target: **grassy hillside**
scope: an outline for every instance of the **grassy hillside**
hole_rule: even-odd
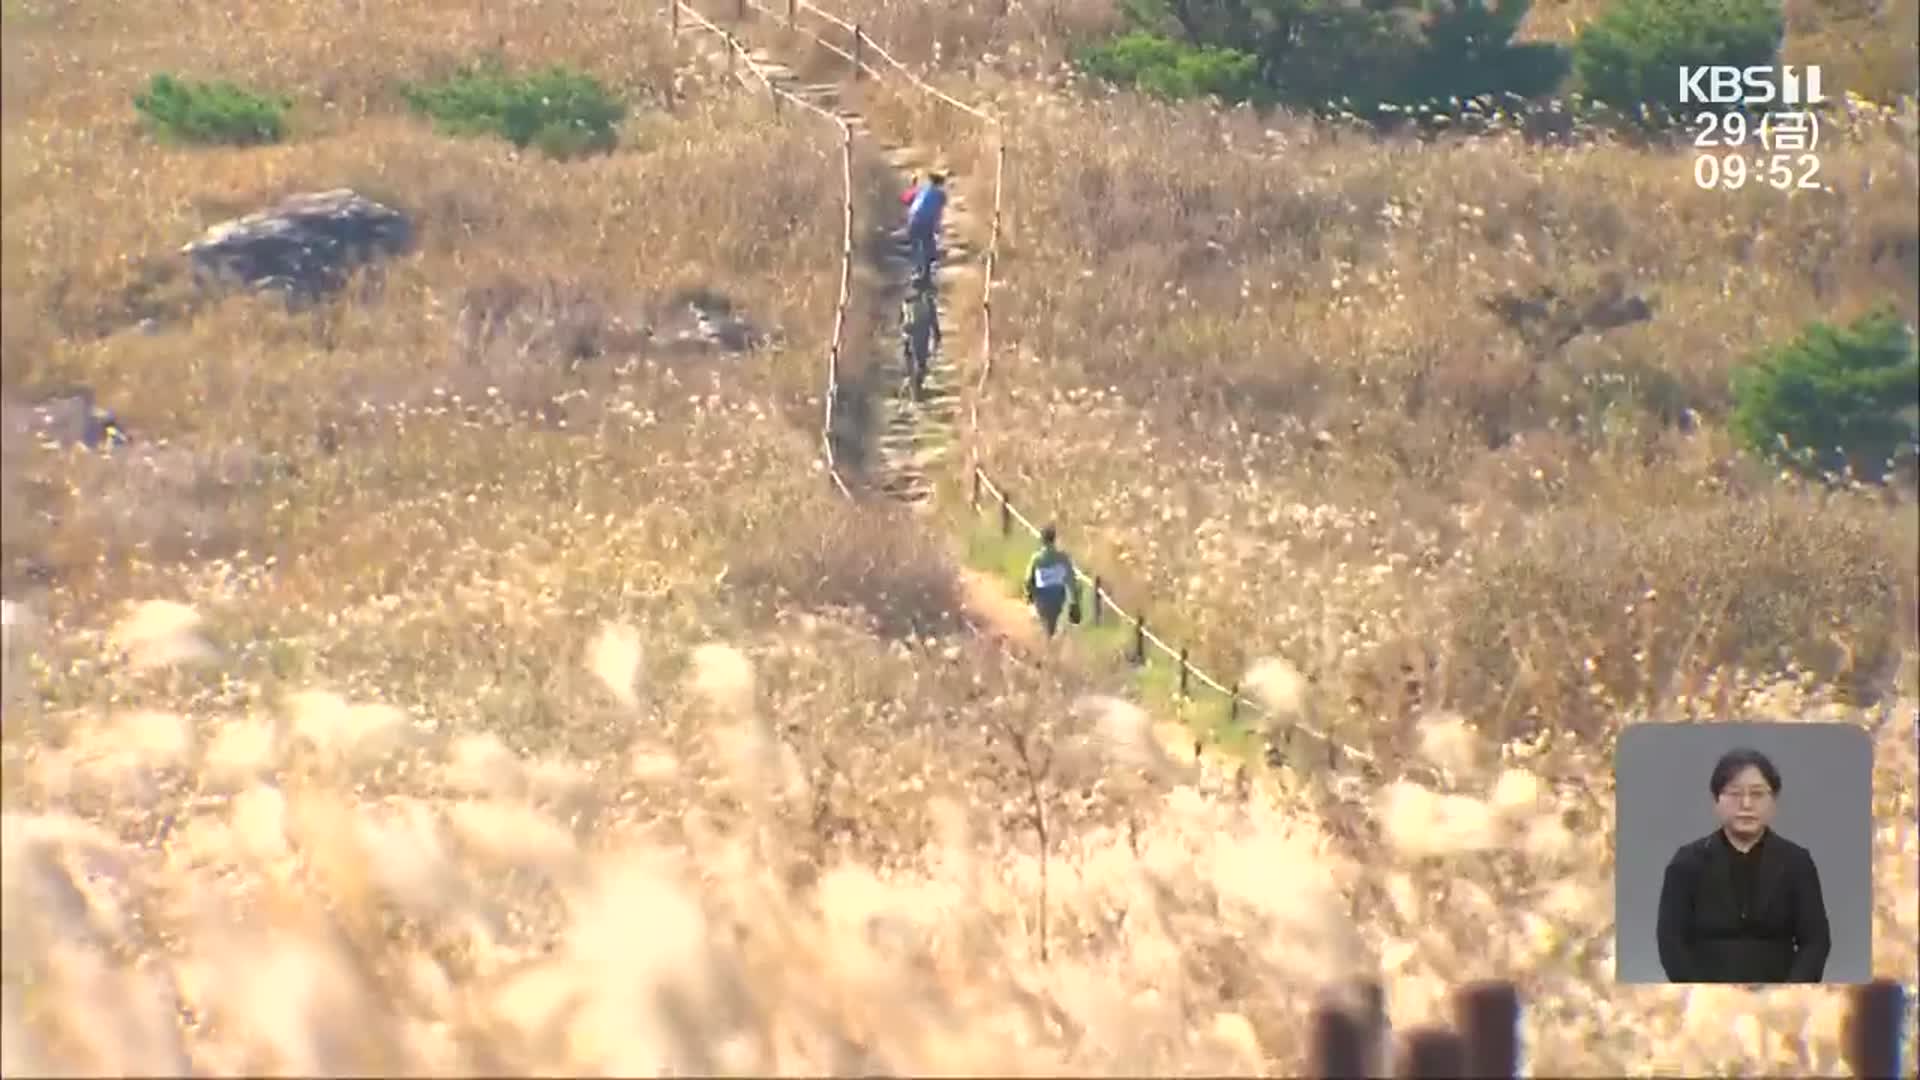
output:
[[[950,4],[938,7],[895,0],[845,0],[819,6],[861,26],[902,60],[961,68],[974,65],[1050,74],[1066,59],[1070,44],[1116,31],[1123,21],[1113,0],[1060,0],[1046,4],[1007,4],[1003,16],[999,4]],[[1829,85],[1884,103],[1920,89],[1920,5],[1912,0],[1786,0],[1788,63],[1821,63]],[[1605,6],[1605,0],[1534,0],[1521,35],[1525,40],[1569,40]]]
[[[1003,346],[985,410],[987,466],[1029,515],[1056,519],[1089,565],[1211,670],[1232,674],[1257,655],[1287,655],[1315,681],[1321,704],[1362,739],[1395,740],[1418,706],[1455,706],[1501,736],[1546,725],[1598,733],[1676,689],[1788,665],[1867,701],[1914,680],[1901,656],[1914,637],[1916,515],[1912,498],[1808,489],[1743,456],[1726,433],[1733,371],[1815,319],[1846,319],[1885,301],[1913,319],[1920,282],[1915,136],[1909,107],[1830,119],[1820,158],[1828,193],[1703,191],[1693,182],[1691,153],[1604,141],[1558,148],[1512,136],[1429,143],[1371,138],[1312,124],[1110,95],[1045,94],[989,77],[974,87],[1006,116],[1011,174],[996,334]],[[990,185],[978,126],[911,93],[883,91],[872,106],[899,131],[940,147],[980,193]],[[1795,9],[1794,35],[1841,26]],[[886,26],[892,7],[837,9]]]
[[[1848,317],[1882,299],[1913,313],[1916,260],[1912,142],[1882,134],[1835,140],[1822,158],[1838,195],[1699,191],[1684,156],[1603,145],[1561,151],[1507,140],[1431,145],[1388,143],[1139,102],[1008,101],[1017,143],[998,331],[1005,347],[988,404],[987,462],[1028,513],[1056,517],[1090,565],[1226,672],[1256,655],[1287,654],[1370,714],[1382,704],[1363,689],[1409,661],[1449,702],[1490,723],[1550,717],[1558,726],[1600,724],[1647,690],[1724,665],[1766,670],[1785,659],[1865,695],[1894,685],[1901,643],[1913,640],[1913,502],[1806,490],[1742,459],[1723,434],[1732,368],[1815,317]],[[1554,344],[1552,318],[1508,322],[1490,302],[1551,290],[1578,330],[1589,309],[1645,300],[1652,317]]]
[[[862,27],[902,60],[951,68],[989,67],[1032,74],[1056,72],[1072,44],[1105,35],[1121,27],[1120,5],[1108,0],[1057,0],[1045,3],[927,5],[899,0],[842,0],[818,6]],[[1784,0],[1787,29],[1785,62],[1823,65],[1829,87],[1885,103],[1920,91],[1920,2],[1914,0]],[[1605,0],[1534,0],[1521,35],[1524,40],[1569,41],[1605,6]]]
[[[1684,160],[1626,149],[1391,145],[1305,125],[1062,95],[1005,74],[982,79],[1018,127],[997,332],[1005,344],[983,447],[1022,505],[1057,514],[1074,549],[1216,669],[1240,671],[1283,717],[1307,710],[1351,740],[1444,766],[1446,792],[1308,767],[1193,761],[1085,638],[1045,661],[1005,650],[964,624],[953,551],[1002,564],[1020,553],[934,521],[839,502],[818,467],[820,350],[833,316],[840,175],[822,124],[773,118],[689,38],[674,55],[652,10],[598,2],[103,6],[8,2],[0,115],[0,405],[84,383],[134,436],[112,453],[46,448],[7,434],[0,586],[13,608],[0,751],[5,897],[0,1072],[1289,1072],[1301,1067],[1305,1009],[1324,988],[1378,976],[1401,1028],[1441,1017],[1449,984],[1498,975],[1524,987],[1530,1073],[1838,1068],[1840,999],[1820,988],[1751,996],[1613,987],[1610,733],[1652,706],[1838,720],[1874,733],[1880,818],[1912,821],[1915,777],[1913,502],[1801,489],[1734,461],[1723,430],[1728,366],[1807,319],[1913,291],[1912,142],[1867,129],[1826,154],[1845,191],[1831,201],[1695,192]],[[289,193],[345,186],[411,212],[422,243],[309,309],[194,289],[177,249],[210,225]],[[614,151],[561,162],[490,137],[448,137],[408,111],[401,89],[493,52],[514,72],[559,63],[597,77],[630,105]],[[1053,5],[844,8],[909,57],[1035,59],[1112,16],[1087,0]],[[158,71],[234,82],[293,100],[285,142],[244,149],[170,145],[143,131],[131,100]],[[1608,290],[1657,297],[1655,318],[1540,356],[1475,301],[1497,289]],[[1876,838],[1875,970],[1904,975],[1916,964],[1914,832],[1890,825]],[[678,353],[644,337],[690,288],[720,291],[775,340],[748,354]],[[978,135],[883,88],[865,98],[881,133],[933,144],[980,191]],[[858,198],[891,196],[895,179],[867,171]],[[1416,672],[1425,712],[1399,697]]]

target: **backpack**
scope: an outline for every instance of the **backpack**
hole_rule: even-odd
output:
[[[903,333],[924,333],[929,331],[934,321],[934,310],[931,296],[923,291],[907,297],[902,303],[901,316]]]
[[[1043,554],[1035,563],[1033,570],[1033,588],[1064,588],[1071,582],[1073,575],[1071,562],[1057,551]]]

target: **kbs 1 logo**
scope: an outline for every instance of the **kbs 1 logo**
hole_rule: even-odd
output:
[[[1819,104],[1827,100],[1821,90],[1821,68],[1817,66],[1716,66],[1683,67],[1679,69],[1680,103],[1757,106],[1801,106]]]
[[[1820,162],[1816,154],[1821,132],[1818,106],[1826,101],[1819,66],[1739,66],[1717,65],[1679,68],[1680,102],[1696,107],[1690,122],[1700,125],[1693,142],[1701,150],[1694,162],[1694,182],[1702,189],[1738,190],[1751,183],[1784,191],[1831,191],[1819,178]]]

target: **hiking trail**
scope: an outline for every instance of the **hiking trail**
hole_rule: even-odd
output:
[[[1033,609],[1007,592],[992,575],[961,565],[956,572],[962,602],[968,613],[977,620],[976,632],[1002,639],[1013,645],[1031,650],[1044,648],[1047,644],[1043,637]]]
[[[865,269],[874,283],[879,314],[868,341],[849,341],[848,354],[869,356],[884,394],[866,478],[871,491],[920,513],[932,512],[938,471],[948,466],[959,442],[960,377],[957,342],[971,339],[971,325],[979,317],[963,293],[979,288],[979,255],[973,240],[980,230],[956,178],[950,178],[936,274],[943,341],[931,357],[919,402],[908,392],[906,364],[898,332],[897,314],[912,275],[904,205],[893,222],[868,222],[868,233],[884,233],[883,243],[858,246]],[[891,145],[875,136],[859,111],[846,103],[841,83],[806,81],[765,47],[740,39],[755,67],[770,84],[846,122],[856,143],[872,146],[894,174],[898,192],[939,161],[937,154],[923,147]]]
[[[950,466],[960,440],[960,391],[966,344],[978,341],[978,290],[983,286],[979,241],[985,229],[968,204],[968,177],[950,173],[936,272],[943,340],[930,359],[920,402],[907,391],[907,373],[895,318],[911,277],[910,251],[905,232],[905,207],[890,199],[896,218],[865,225],[871,239],[883,233],[883,242],[855,245],[881,313],[867,341],[848,340],[849,355],[866,349],[881,382],[882,417],[864,487],[921,515],[934,511],[936,476]],[[872,148],[893,173],[892,191],[901,192],[942,159],[936,150],[923,146],[893,144],[875,135],[860,112],[846,102],[841,82],[805,80],[769,50],[732,31],[761,75],[776,88],[843,120],[856,142]],[[976,632],[1002,641],[1029,655],[1047,646],[1032,611],[991,575],[968,567],[956,551],[953,562],[959,597]],[[716,49],[725,45],[701,34]]]

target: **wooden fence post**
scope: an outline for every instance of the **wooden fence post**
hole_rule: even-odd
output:
[[[1241,685],[1239,681],[1235,681],[1231,686],[1228,707],[1228,718],[1229,724],[1237,724],[1240,704],[1240,691]]]
[[[1102,618],[1104,601],[1103,596],[1103,583],[1100,575],[1095,575],[1092,584],[1092,596],[1090,617],[1092,625],[1100,625]]]
[[[776,118],[780,116],[782,111],[782,96],[779,91],[769,79],[767,83],[772,105],[773,112]]]
[[[1458,988],[1454,995],[1454,1024],[1464,1041],[1465,1071],[1460,1075],[1477,1080],[1513,1080],[1517,1073],[1519,1061],[1518,1032],[1520,1005],[1516,987],[1510,983],[1483,980]]]
[[[1190,668],[1188,664],[1189,648],[1182,646],[1178,658],[1179,669],[1178,674],[1178,693],[1181,698],[1187,698],[1190,692],[1189,675]]]
[[[1402,1044],[1396,1070],[1398,1080],[1439,1080],[1463,1077],[1464,1054],[1461,1037],[1447,1028],[1435,1026],[1418,1028],[1407,1033]]]
[[[1011,494],[1003,489],[1000,493],[1000,526],[1003,537],[1011,534],[1012,526]]]
[[[1136,665],[1144,665],[1146,661],[1146,623],[1143,613],[1134,618],[1134,641],[1132,650],[1131,661]]]
[[[1316,1080],[1355,1080],[1366,1075],[1363,1029],[1354,1016],[1334,1003],[1325,1001],[1313,1013],[1309,1073]]]
[[[1363,1032],[1363,1046],[1367,1076],[1381,1076],[1390,1063],[1381,1061],[1387,1029],[1386,998],[1384,986],[1378,978],[1362,978],[1356,987],[1360,1001],[1360,1015]]]
[[[1855,1077],[1866,1080],[1889,1080],[1902,1074],[1900,1069],[1904,1020],[1904,988],[1897,980],[1881,979],[1852,988],[1850,1010],[1845,1026],[1844,1056]]]
[[[971,499],[971,505],[977,513],[982,497],[982,474],[980,468],[976,467],[972,470]]]
[[[796,26],[797,8],[797,0],[787,0],[786,11],[787,28],[790,32],[794,30]]]
[[[676,40],[680,27],[680,0],[669,0],[668,4],[670,28],[670,36]]]
[[[748,4],[747,0],[737,0],[735,16],[736,21],[745,21],[748,13]]]
[[[1338,769],[1338,753],[1339,745],[1330,732],[1326,738],[1327,750],[1327,762],[1329,770]]]
[[[852,59],[852,79],[857,81],[861,78],[862,60],[862,44],[864,35],[860,27],[856,22],[852,29],[851,55]]]

